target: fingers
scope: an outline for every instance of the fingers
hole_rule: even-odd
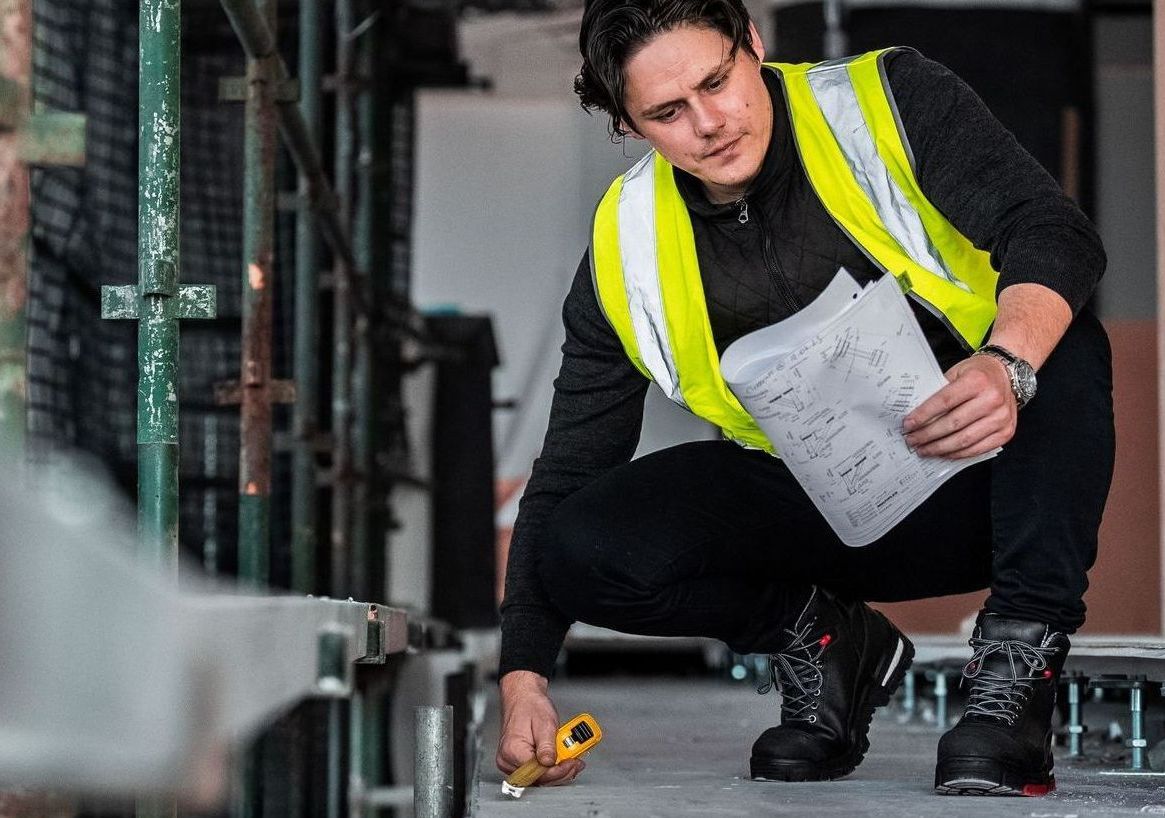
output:
[[[959,363],[948,372],[949,383],[925,401],[904,419],[905,442],[921,456],[953,459],[978,455],[992,450],[1006,443],[1015,433],[1016,409],[1005,371],[994,361],[977,356]]]
[[[1005,422],[1002,426],[995,418],[985,418],[977,421],[946,436],[937,439],[923,446],[915,446],[915,450],[920,456],[954,459],[973,456],[993,450],[1011,438],[1012,432]]]
[[[573,759],[564,762],[548,770],[539,780],[538,784],[544,786],[562,786],[572,783],[585,768],[586,764],[582,759]]]
[[[557,757],[555,742],[557,729],[556,720],[540,720],[533,723],[533,734],[535,745],[535,753],[541,765],[549,767],[555,764]]]
[[[1009,439],[1014,430],[1014,415],[1004,401],[996,395],[985,394],[963,403],[928,424],[905,436],[906,443],[922,456],[943,456],[972,447],[989,436],[1005,431]]]
[[[585,768],[586,764],[582,759],[571,759],[551,767],[545,771],[539,779],[536,785],[549,786],[557,786],[572,783]],[[515,761],[513,757],[508,756],[504,758],[500,749],[495,760],[500,771],[507,776],[529,759],[530,754],[520,761]]]
[[[545,767],[552,767],[556,761],[555,739],[558,721],[557,713],[549,697],[540,689],[519,687],[515,689],[502,688],[502,727],[495,764],[507,775],[534,757]]]

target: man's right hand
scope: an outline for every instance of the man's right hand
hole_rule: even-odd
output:
[[[497,766],[506,776],[536,755],[541,765],[550,767],[537,783],[546,785],[571,783],[585,767],[585,761],[574,759],[555,765],[556,755],[555,738],[559,723],[557,711],[548,695],[548,679],[531,671],[511,671],[503,676],[499,683],[501,710],[501,729],[496,761]]]

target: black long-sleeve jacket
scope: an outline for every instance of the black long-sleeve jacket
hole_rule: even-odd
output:
[[[1024,282],[1039,283],[1059,293],[1077,313],[1084,305],[1104,270],[1105,256],[1095,229],[1055,182],[997,121],[970,88],[946,68],[908,49],[887,56],[888,79],[916,162],[916,173],[925,196],[975,245],[990,252],[993,266],[1000,272],[998,289]],[[545,522],[561,500],[632,456],[638,442],[647,380],[633,367],[599,308],[585,255],[563,307],[566,338],[545,442],[520,505],[510,551],[502,616],[501,674],[521,668],[549,676],[569,622],[549,601],[539,578],[538,564]],[[690,211],[713,334],[720,352],[742,335],[783,319],[818,295],[841,265],[862,282],[882,274],[836,225],[815,196],[799,163],[780,81],[767,69],[764,77],[773,99],[773,134],[762,169],[746,195],[748,218],[741,224],[741,205],[709,203],[698,180],[677,169],[677,183]],[[921,324],[944,370],[966,353],[954,336],[924,309],[915,308]],[[766,234],[771,251],[766,259],[762,249]]]

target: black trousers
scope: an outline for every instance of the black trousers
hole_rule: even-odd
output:
[[[772,652],[782,645],[782,631],[800,611],[814,583],[851,598],[873,601],[909,600],[990,588],[985,608],[1002,615],[1043,622],[1070,634],[1084,622],[1087,572],[1096,558],[1098,529],[1111,478],[1114,454],[1110,349],[1103,328],[1091,314],[1081,314],[1040,371],[1038,395],[1020,412],[1017,433],[998,456],[960,472],[885,536],[866,547],[852,548],[840,542],[780,459],[724,441],[697,442],[666,449],[619,467],[563,501],[551,518],[547,549],[540,561],[541,577],[553,603],[572,619],[638,634],[715,637],[739,653]]]

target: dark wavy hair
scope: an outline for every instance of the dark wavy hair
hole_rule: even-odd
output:
[[[632,124],[632,120],[624,105],[625,81],[624,68],[628,60],[653,37],[684,24],[714,29],[730,40],[733,57],[741,48],[751,49],[752,43],[749,27],[750,18],[741,0],[586,0],[578,42],[584,63],[574,82],[574,89],[583,108],[589,112],[601,110],[610,116],[610,131],[613,141],[627,135],[620,123]]]

